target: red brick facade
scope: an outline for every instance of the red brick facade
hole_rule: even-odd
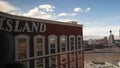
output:
[[[0,12],[0,30],[4,30],[12,33],[12,34],[14,38],[15,44],[15,59],[16,61],[20,61],[25,64],[29,68],[48,68],[56,66],[54,67],[58,68],[84,68],[84,54],[82,44],[83,34],[83,30],[82,25],[76,24],[71,23],[71,24],[66,23],[62,22],[47,20],[33,18],[18,16],[8,14]]]

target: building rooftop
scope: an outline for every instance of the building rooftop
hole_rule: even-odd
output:
[[[0,11],[0,16],[1,16],[13,19],[18,19],[22,20],[20,19],[24,20],[33,21],[47,23],[58,24],[62,25],[75,26],[82,27],[84,25],[80,24],[77,24],[77,22],[73,21],[66,22],[56,21],[44,19],[35,18],[22,16],[14,15],[3,12]],[[69,23],[69,24],[68,25],[68,23]]]

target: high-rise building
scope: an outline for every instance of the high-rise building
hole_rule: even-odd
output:
[[[83,35],[83,26],[79,24],[70,24],[62,22],[48,20],[32,18],[20,16],[12,15],[1,12],[0,13],[0,30],[4,30],[11,33],[13,35],[15,47],[14,45],[14,51],[15,51],[13,56],[14,56],[15,61],[19,61],[24,64],[25,64],[27,68],[84,68],[84,51],[82,43]]]
[[[113,36],[111,29],[110,31],[109,42],[109,46],[111,46],[115,45],[114,34]]]

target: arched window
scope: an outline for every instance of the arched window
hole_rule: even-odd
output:
[[[77,48],[78,50],[82,48],[82,36],[78,35],[77,38]]]
[[[29,36],[25,35],[19,35],[15,36],[15,59],[18,60],[25,59],[29,58]],[[28,68],[29,68],[29,61],[23,61],[25,62],[21,62],[24,63],[27,67]]]
[[[34,43],[34,53],[35,57],[38,56],[44,56],[45,54],[45,37],[41,35],[36,35],[38,36],[34,36],[34,41],[33,39]],[[36,59],[35,62],[35,68],[45,68],[45,58],[38,58],[40,59]]]
[[[82,68],[81,67],[82,63],[81,65],[82,61],[82,50],[81,52],[82,46],[82,37],[83,36],[79,35],[77,37],[77,49],[80,51],[77,52],[78,62],[78,68]]]
[[[70,51],[75,50],[75,36],[74,35],[70,35],[69,38],[69,49]]]
[[[57,36],[55,35],[51,35],[48,37],[49,49],[49,55],[54,54],[58,53],[57,52]],[[49,67],[51,67],[56,68],[57,66],[57,56],[55,55],[51,56],[49,58]]]
[[[61,35],[63,36],[60,36],[60,52],[64,52],[67,51],[67,37],[65,35]]]
[[[16,36],[15,37],[15,48],[16,60],[19,59],[24,59],[29,57],[29,36],[25,35],[18,35]]]
[[[50,35],[49,38],[49,42],[48,40],[49,44],[49,54],[53,54],[57,53],[57,36],[55,35]]]
[[[43,56],[45,51],[45,48],[44,50],[45,47],[44,48],[45,45],[45,37],[41,35],[38,35],[34,37],[34,55],[37,56]]]

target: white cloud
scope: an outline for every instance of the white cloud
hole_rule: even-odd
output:
[[[74,10],[75,12],[73,13],[66,13],[64,12],[57,14],[54,13],[55,6],[49,4],[45,4],[37,6],[32,9],[31,9],[27,12],[22,12],[15,6],[14,6],[10,3],[5,0],[4,2],[4,0],[0,0],[0,11],[6,12],[12,14],[17,15],[21,15],[31,17],[39,18],[43,19],[47,19],[56,20],[61,19],[62,22],[62,20],[61,16],[68,16],[63,20],[66,21],[72,21],[75,19],[71,20],[73,17],[74,16],[78,15],[78,13],[76,13],[76,12],[80,12],[84,11],[80,8],[75,8]]]
[[[84,11],[82,8],[78,7],[73,9],[75,13],[76,12],[87,12],[91,10],[91,8],[86,8]]]
[[[58,14],[58,16],[76,16],[78,14],[76,13],[63,13],[65,12]]]
[[[18,10],[18,8],[17,8],[9,3],[9,2],[2,0],[0,0],[0,11],[12,13],[10,12],[17,12]]]
[[[118,35],[119,29],[120,26],[118,25],[107,26],[109,25],[105,26],[96,26],[88,27],[84,27],[83,33],[84,31],[83,35],[84,33],[84,36],[90,36],[88,35],[95,36],[109,36],[109,31],[112,30],[112,34],[117,35]]]
[[[91,10],[91,8],[88,8],[84,11],[87,12]]]
[[[73,20],[69,19],[58,19],[58,21],[66,22],[71,21]]]
[[[61,13],[57,16],[67,16],[69,14],[62,12],[64,13]]]
[[[51,5],[47,4],[43,4],[45,5],[40,5],[32,9],[26,13],[22,14],[25,16],[28,16],[37,18],[46,19],[54,19],[56,14],[54,13],[53,12],[55,7]]]
[[[36,8],[30,10],[28,13],[24,14],[26,16],[30,16],[35,15],[39,13],[39,11],[38,7],[34,7]],[[41,12],[41,14],[45,14],[43,13]]]
[[[78,8],[74,8],[74,12],[82,12],[84,10],[82,8],[76,7]]]
[[[43,4],[45,5],[40,5],[39,8],[44,11],[51,12],[49,11],[54,11],[54,9],[55,7],[51,5],[47,4]]]
[[[59,21],[65,22],[74,21],[79,21],[76,19],[56,19]]]
[[[71,13],[70,16],[76,16],[78,14],[76,13]]]
[[[41,19],[51,19],[51,20],[58,20],[59,21],[59,19],[61,19],[61,16],[67,16],[68,17],[76,16],[77,15],[77,13],[65,13],[65,12],[62,12],[62,13],[56,14],[54,13],[54,6],[51,5],[46,5],[46,4],[45,5],[40,5],[40,6],[35,7],[35,8],[31,9],[31,10],[23,14],[24,16],[28,16],[29,17],[41,18]],[[64,20],[64,21],[68,21],[68,19],[67,18],[64,18],[67,19],[67,20]],[[52,12],[51,11],[52,11]],[[70,19],[69,20],[70,20]]]
[[[26,16],[35,17],[36,18],[49,19],[53,16],[48,13],[41,11],[38,7],[34,7],[36,8],[30,10],[28,13],[25,13],[22,15]]]

